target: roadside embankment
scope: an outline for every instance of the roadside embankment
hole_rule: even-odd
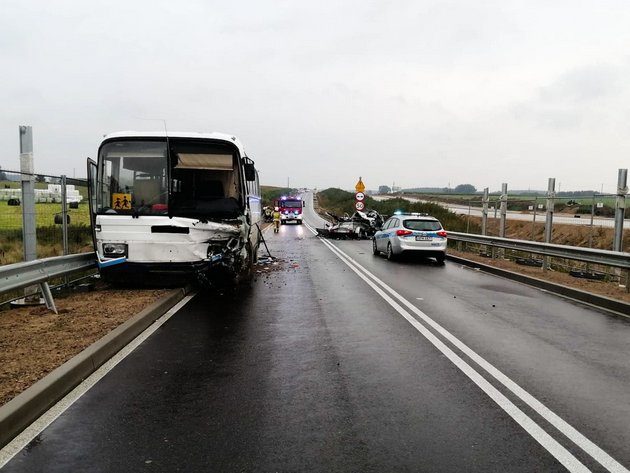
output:
[[[121,324],[166,294],[169,290],[159,289],[138,290],[112,289],[101,283],[94,292],[73,293],[64,297],[55,297],[59,314],[55,314],[42,306],[8,310],[0,312],[0,405],[5,403]]]

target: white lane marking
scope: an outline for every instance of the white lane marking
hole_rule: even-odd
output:
[[[0,452],[0,468],[4,467],[11,459],[28,445],[32,440],[61,415],[110,371],[150,336],[188,302],[194,297],[195,293],[185,297],[111,358],[100,367],[91,375],[47,411],[4,447]]]
[[[354,265],[381,286],[394,297],[476,363],[483,369],[544,418],[551,424],[608,470],[615,473],[630,473],[627,469],[599,447],[517,384],[440,325],[389,286],[358,263],[332,243],[325,241],[345,257]]]
[[[542,446],[571,472],[589,472],[590,470],[513,403],[484,378],[472,367],[439,339],[400,305],[344,257],[336,246],[327,241],[321,241],[402,316],[419,332],[480,388]]]
[[[303,222],[309,231],[310,231],[315,235],[317,235],[317,231],[308,223],[305,221]]]
[[[415,299],[420,301],[425,300],[423,298],[419,297],[418,297]]]

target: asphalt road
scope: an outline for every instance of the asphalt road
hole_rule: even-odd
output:
[[[537,471],[625,471],[630,463],[630,323],[525,286],[451,264],[440,266],[430,261],[389,262],[372,254],[370,241],[323,243],[305,226],[283,226],[279,235],[267,234],[270,250],[284,261],[233,296],[221,298],[198,294],[6,464],[1,472],[134,471],[460,471],[474,472]],[[307,222],[320,224],[308,203]]]

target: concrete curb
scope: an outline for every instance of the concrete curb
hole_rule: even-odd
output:
[[[7,403],[0,407],[0,449],[4,446],[35,420],[136,337],[183,298],[189,292],[189,288],[175,289],[134,316],[119,326],[34,384]]]
[[[486,272],[520,282],[591,306],[600,309],[606,310],[623,317],[630,317],[630,304],[621,301],[580,290],[571,288],[558,284],[506,270],[482,263],[447,254],[447,259],[470,267],[476,267],[481,269]]]

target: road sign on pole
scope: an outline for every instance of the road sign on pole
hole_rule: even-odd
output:
[[[355,191],[358,193],[363,193],[365,190],[365,186],[363,182],[361,177],[360,176],[359,180],[355,186]]]
[[[360,176],[359,179],[355,186],[355,209],[358,211],[363,211],[365,208],[365,203],[364,201],[366,197],[364,192],[365,190],[365,186]]]

